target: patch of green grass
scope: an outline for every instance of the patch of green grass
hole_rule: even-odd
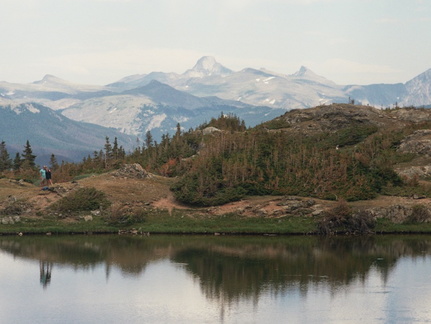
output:
[[[218,216],[209,216],[191,217],[184,211],[174,211],[170,216],[168,213],[160,212],[152,213],[148,215],[145,222],[138,225],[142,230],[147,232],[170,233],[219,233],[252,234],[290,234],[309,233],[315,231],[315,225],[312,219],[308,217],[263,218],[259,217],[247,218],[234,214],[229,214]]]
[[[375,231],[376,233],[381,234],[397,233],[401,234],[414,233],[431,233],[431,223],[423,223],[417,224],[419,223],[413,224],[412,223],[406,224],[407,223],[398,224],[394,223],[387,219],[378,219],[376,224]]]
[[[406,185],[402,186],[387,186],[383,188],[381,194],[384,195],[390,196],[411,197],[415,195],[427,197],[431,197],[431,188],[430,186],[418,185]]]
[[[66,222],[49,217],[41,219],[27,218],[22,218],[21,222],[13,224],[0,224],[0,235],[5,234],[25,233],[30,234],[43,234],[47,233],[58,234],[83,233],[114,233],[118,231],[118,228],[109,225],[104,222],[102,218],[98,217],[93,218],[93,221],[85,222],[83,219],[75,222]]]
[[[258,235],[269,234],[279,235],[310,234],[316,234],[318,230],[316,218],[295,216],[278,218],[250,217],[245,217],[235,214],[229,214],[218,216],[198,215],[187,210],[174,210],[171,214],[167,211],[154,210],[146,214],[145,218],[136,222],[114,223],[107,222],[105,215],[93,216],[93,220],[87,222],[79,217],[64,219],[48,216],[36,219],[32,218],[22,218],[21,223],[9,224],[0,224],[0,234],[15,234],[21,232],[25,234],[44,234],[49,232],[53,234],[92,233],[116,233],[120,230],[136,229],[140,232],[149,232],[155,234],[211,234],[215,233],[228,234]],[[413,223],[395,224],[386,219],[378,219],[375,224],[374,233],[383,234],[398,233],[402,234],[413,233],[431,233],[431,223],[411,224]]]

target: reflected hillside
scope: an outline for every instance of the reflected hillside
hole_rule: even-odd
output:
[[[138,275],[144,271],[148,263],[161,258],[169,258],[171,248],[169,242],[157,242],[140,237],[103,235],[101,236],[65,236],[33,237],[29,236],[25,237],[8,237],[0,238],[0,249],[20,258],[33,259],[60,265],[65,265],[77,269],[82,269],[93,268],[97,265],[101,264],[105,264],[108,269],[113,266],[118,267],[123,273],[133,275]]]
[[[257,301],[262,292],[269,291],[274,294],[278,294],[299,289],[302,294],[306,294],[311,286],[315,287],[320,284],[329,285],[334,291],[342,286],[347,286],[355,280],[364,281],[371,270],[376,270],[381,274],[383,282],[387,281],[388,276],[399,258],[406,257],[423,257],[431,254],[431,237],[427,236],[412,237],[383,237],[373,236],[352,238],[346,237],[325,238],[315,237],[268,238],[257,240],[255,238],[238,240],[226,239],[215,244],[204,244],[183,249],[174,256],[175,261],[187,264],[187,269],[200,279],[201,288],[210,299],[216,299],[231,302],[246,298]]]
[[[108,277],[111,267],[118,267],[125,275],[142,275],[149,264],[158,260],[167,259],[179,264],[179,268],[184,269],[199,281],[201,289],[209,299],[218,300],[229,303],[245,298],[257,301],[262,293],[269,291],[274,294],[280,294],[293,290],[297,290],[306,295],[310,288],[320,285],[328,286],[334,290],[350,284],[354,281],[365,281],[371,270],[377,271],[385,282],[399,259],[404,257],[421,258],[431,255],[431,236],[381,236],[359,237],[309,237],[305,236],[283,237],[238,237],[156,236],[147,237],[135,236],[103,236],[25,237],[0,237],[0,249],[18,258],[32,259],[52,265],[54,273],[56,265],[69,266],[75,269],[91,269],[98,265],[105,265]]]

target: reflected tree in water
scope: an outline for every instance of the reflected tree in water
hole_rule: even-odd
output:
[[[215,237],[171,236],[137,237],[101,236],[53,237],[0,237],[0,249],[18,257],[38,260],[40,265],[40,278],[42,286],[47,287],[50,283],[53,264],[66,265],[75,269],[83,269],[88,270],[102,264],[106,266],[106,276],[109,277],[110,268],[116,267],[129,276],[139,276],[143,274],[147,266],[153,262],[166,259],[182,264],[182,268],[198,280],[202,291],[206,297],[223,305],[247,299],[257,303],[262,294],[269,292],[275,295],[296,291],[306,295],[311,288],[321,285],[329,286],[334,292],[342,286],[347,286],[356,281],[365,281],[372,269],[378,271],[385,283],[399,259],[406,256],[415,258],[431,254],[431,237],[427,236],[416,237],[411,236],[319,237]]]
[[[45,289],[49,284],[50,284],[51,280],[52,271],[53,263],[48,261],[44,261],[40,260],[39,262],[40,274],[40,282]]]

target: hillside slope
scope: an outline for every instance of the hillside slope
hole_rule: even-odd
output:
[[[400,224],[420,210],[427,223],[431,221],[431,112],[425,109],[398,109],[381,111],[367,106],[342,105],[318,106],[308,110],[295,110],[253,129],[234,131],[220,130],[208,133],[203,132],[185,133],[169,141],[160,144],[165,158],[171,162],[163,167],[179,166],[183,173],[176,177],[157,176],[142,169],[139,164],[126,164],[118,170],[65,183],[57,183],[48,191],[24,182],[8,179],[0,179],[0,213],[16,211],[22,217],[44,217],[53,203],[82,187],[93,187],[104,192],[115,207],[132,212],[139,210],[152,213],[163,210],[171,214],[179,210],[186,210],[187,217],[196,218],[214,217],[221,215],[234,214],[244,218],[283,219],[290,217],[300,217],[313,221],[346,199],[350,208],[367,213],[376,219],[385,218]],[[181,137],[196,142],[191,136],[197,136],[199,153],[184,159],[169,159],[169,146],[174,145],[178,153]],[[150,155],[157,156],[158,146],[150,148]],[[224,116],[217,123],[227,123]],[[144,162],[142,155],[129,158],[138,158]],[[16,203],[23,208],[12,208]],[[165,163],[159,155],[159,163]],[[150,165],[156,170],[158,165]],[[68,219],[75,222],[80,219]]]

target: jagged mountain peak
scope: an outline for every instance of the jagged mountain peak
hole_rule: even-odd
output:
[[[204,70],[210,71],[213,70],[216,65],[219,64],[215,59],[214,57],[210,56],[205,56],[201,58],[200,58],[193,69]]]
[[[225,67],[216,61],[214,57],[210,56],[204,56],[199,59],[193,68],[185,72],[184,75],[190,77],[202,77],[214,75],[218,75],[222,76],[231,74],[233,71]]]
[[[304,66],[301,66],[299,70],[292,75],[292,76],[297,77],[304,77],[317,76],[313,71],[308,68]]]

